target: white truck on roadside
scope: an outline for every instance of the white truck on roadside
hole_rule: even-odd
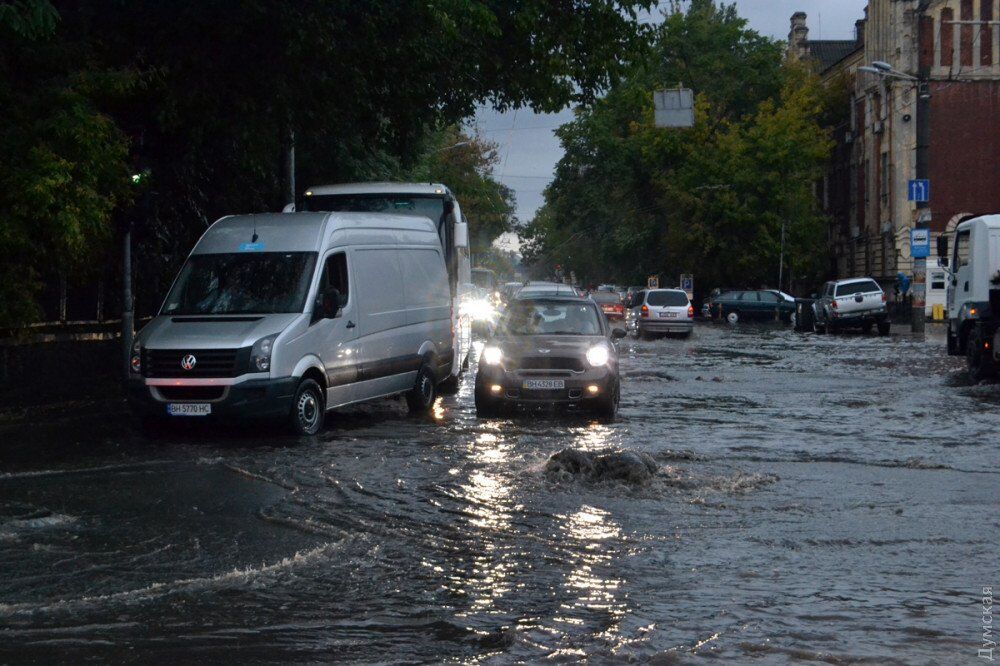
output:
[[[877,326],[879,335],[888,335],[891,326],[886,305],[886,295],[877,282],[870,277],[837,280],[827,282],[813,305],[813,328],[816,333],[834,333],[845,328],[859,328],[866,332]]]
[[[971,218],[963,221],[956,227],[953,246],[949,249],[949,235],[943,234],[938,237],[939,262],[948,272],[948,281],[946,302],[947,332],[947,347],[949,355],[966,355],[970,377],[975,381],[996,375],[1000,362],[996,349],[1000,336],[1000,213]]]

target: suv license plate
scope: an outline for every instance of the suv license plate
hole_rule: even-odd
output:
[[[528,390],[544,390],[565,389],[565,380],[562,380],[533,379],[524,380],[522,387]]]
[[[211,404],[207,403],[171,403],[167,405],[167,413],[172,416],[205,416],[211,414]]]

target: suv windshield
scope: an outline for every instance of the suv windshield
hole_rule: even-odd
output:
[[[865,280],[863,281],[838,285],[836,289],[836,296],[848,296],[860,293],[882,292],[878,284],[871,280]]]
[[[646,303],[652,306],[671,306],[675,307],[688,305],[687,295],[682,291],[665,290],[663,291],[650,291],[647,296]]]
[[[186,262],[166,300],[161,313],[170,315],[243,314],[263,314],[301,312],[309,288],[317,253],[309,252],[285,253],[241,253],[192,255]]]
[[[517,301],[506,311],[499,327],[500,334],[514,336],[537,335],[602,335],[599,312],[592,303],[586,302],[537,300],[539,301]]]

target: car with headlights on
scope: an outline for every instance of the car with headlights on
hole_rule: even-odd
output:
[[[546,296],[537,298],[520,298],[512,301],[501,317],[494,334],[482,351],[475,383],[475,403],[478,416],[495,416],[512,406],[576,406],[606,418],[613,418],[617,410],[620,394],[620,381],[616,341],[625,335],[624,329],[612,329],[596,303],[589,299],[567,296]]]

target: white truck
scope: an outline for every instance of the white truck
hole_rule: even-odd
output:
[[[877,326],[879,335],[888,335],[891,326],[886,307],[886,295],[876,281],[871,278],[865,277],[839,280],[827,282],[813,305],[813,330],[817,333],[834,333],[845,328],[859,328],[866,332]]]
[[[960,223],[955,230],[953,247],[949,253],[949,237],[943,234],[938,237],[939,262],[948,274],[946,306],[947,312],[947,348],[950,355],[966,355],[970,377],[975,381],[995,375],[1000,361],[996,351],[1000,326],[1000,213],[967,219]]]

